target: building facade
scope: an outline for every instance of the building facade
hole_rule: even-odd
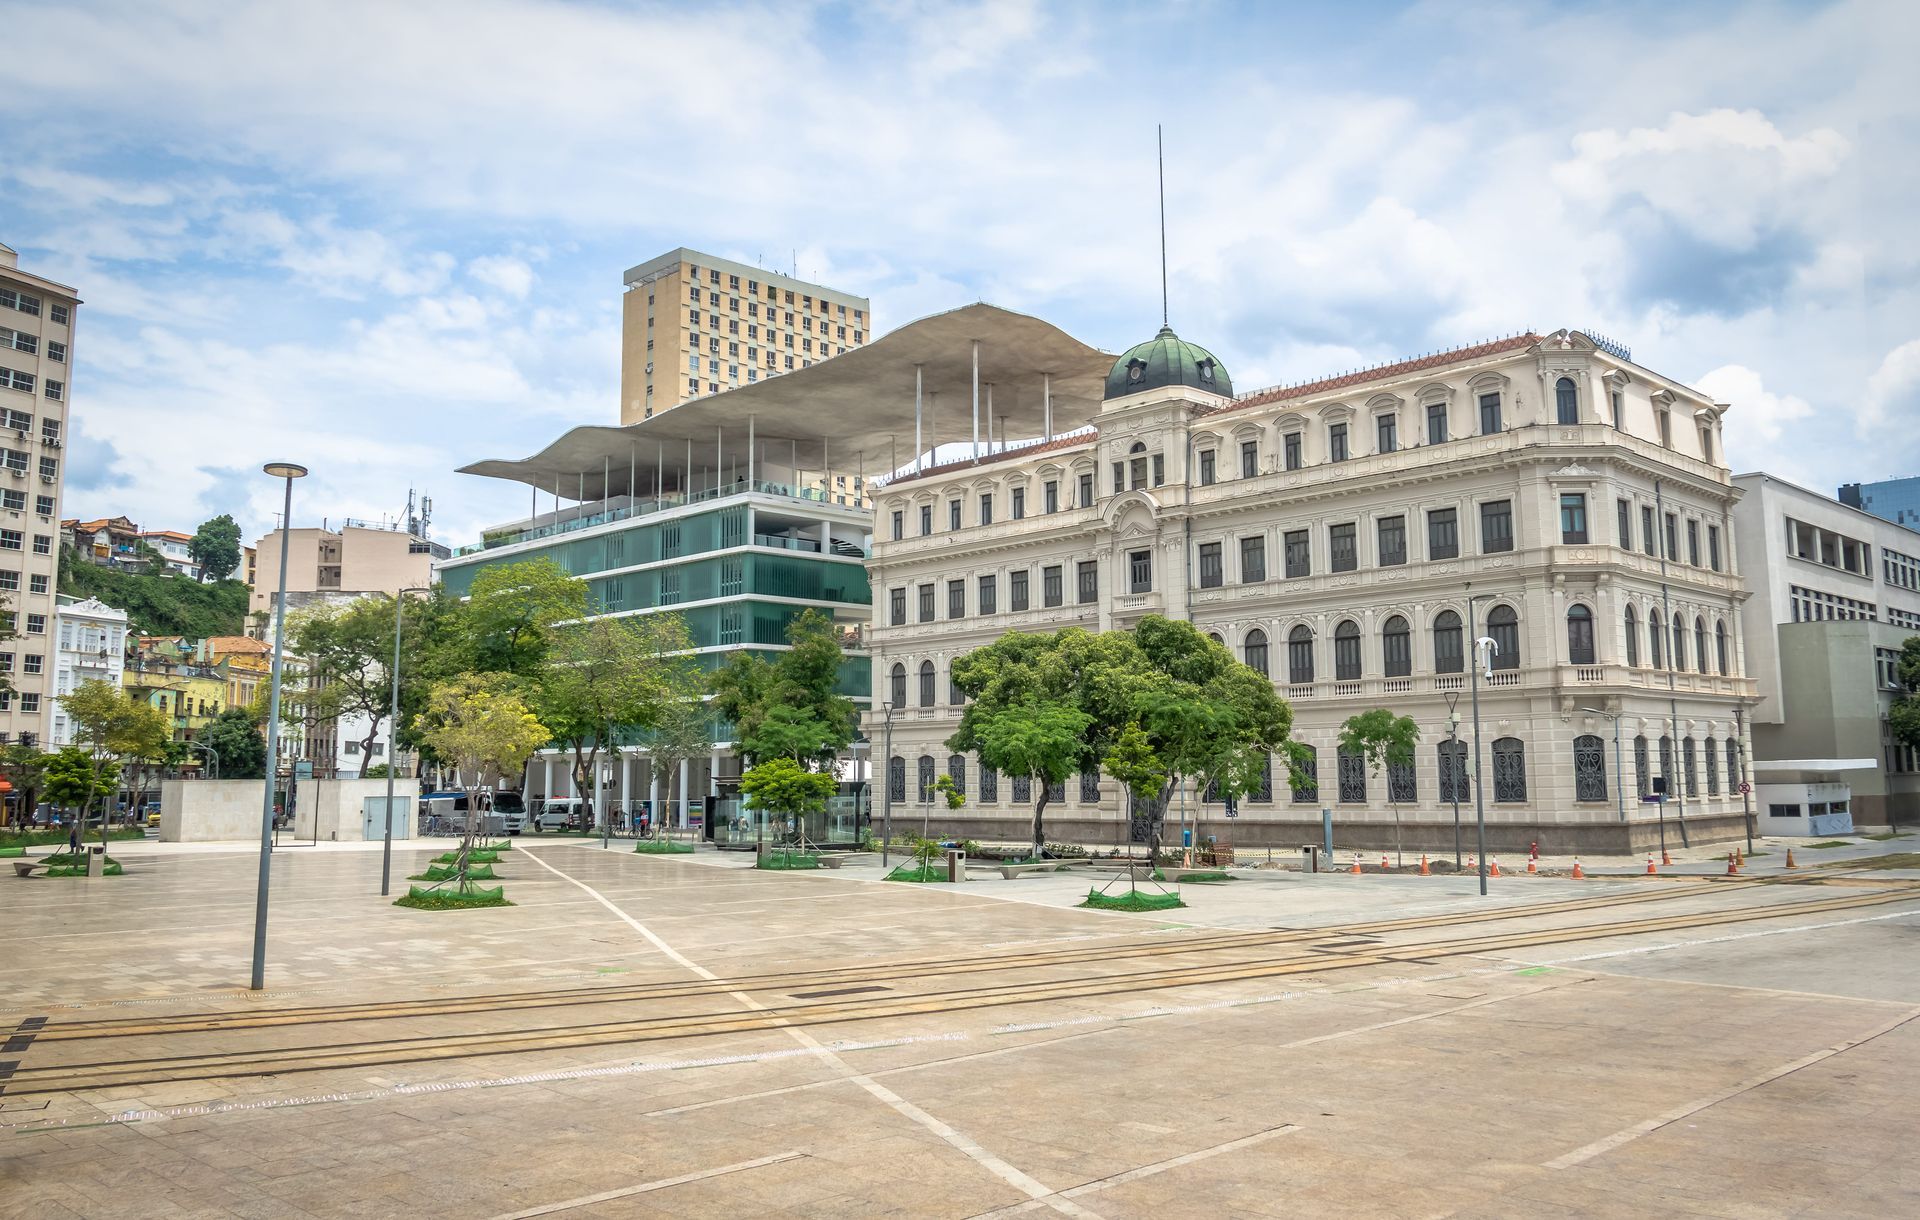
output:
[[[1735,535],[1751,597],[1742,608],[1749,663],[1762,700],[1753,712],[1756,766],[1783,760],[1873,761],[1840,777],[1851,787],[1851,817],[1857,827],[1920,820],[1920,755],[1893,742],[1886,714],[1898,692],[1896,657],[1906,639],[1920,634],[1920,532],[1763,473],[1736,477],[1742,496],[1734,512]]]
[[[435,559],[450,553],[446,547],[400,530],[349,522],[338,529],[296,528],[288,531],[287,603],[293,609],[328,601],[346,601],[372,593],[393,595],[401,588],[429,586]],[[250,583],[249,613],[273,616],[277,596],[282,532],[275,529],[257,541],[246,565],[254,578]]]
[[[47,713],[49,726],[46,742],[52,750],[74,743],[77,734],[60,701],[88,681],[106,682],[118,689],[123,688],[123,660],[128,630],[128,613],[106,605],[98,600],[58,596],[55,619],[54,687]],[[0,702],[28,697],[25,693],[0,692]]]
[[[124,689],[166,714],[171,719],[172,740],[189,743],[228,706],[230,680],[223,663],[213,662],[206,641],[175,637],[139,636],[130,639],[123,668]],[[188,767],[199,768],[202,760],[197,753],[185,762]]]
[[[15,692],[0,710],[0,741],[44,740],[52,713],[52,660],[48,634],[54,621],[61,494],[79,298],[73,288],[21,270],[15,250],[0,244],[0,412],[0,464],[6,469],[0,479],[0,613],[11,621],[18,638],[5,642],[6,672]]]
[[[621,423],[632,424],[693,398],[738,388],[800,369],[867,344],[872,334],[871,305],[867,298],[681,247],[626,271],[623,303]]]
[[[1657,843],[1732,839],[1744,829],[1742,720],[1756,693],[1743,661],[1740,576],[1730,517],[1736,497],[1721,443],[1724,407],[1579,333],[1529,334],[1330,379],[1237,396],[1214,357],[1166,331],[1113,362],[1097,414],[1076,432],[895,478],[874,492],[875,698],[896,705],[888,783],[894,810],[973,837],[1021,838],[1032,811],[1028,787],[947,750],[963,706],[948,678],[953,660],[1011,630],[1126,629],[1149,613],[1189,620],[1273,681],[1294,710],[1294,738],[1313,750],[1315,778],[1296,790],[1276,759],[1268,791],[1241,804],[1234,820],[1192,791],[1182,797],[1207,832],[1246,846],[1317,842],[1324,808],[1334,817],[1336,846],[1391,846],[1395,801],[1408,850],[1452,851],[1457,795],[1471,839],[1476,786],[1484,795],[1489,845],[1503,851],[1645,850]],[[1415,766],[1383,777],[1336,748],[1345,718],[1378,706],[1412,717],[1423,732]],[[1054,836],[1103,845],[1131,835],[1118,785],[1088,774],[1049,809]],[[951,773],[968,795],[960,812],[931,809],[931,783]],[[1480,744],[1472,743],[1474,640],[1495,646],[1479,682]],[[1672,796],[1650,804],[1659,779]]]
[[[1920,529],[1920,477],[1908,477],[1869,483],[1843,484],[1838,491],[1839,502],[1910,529]]]

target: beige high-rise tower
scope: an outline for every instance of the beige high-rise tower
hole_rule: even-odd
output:
[[[626,271],[623,312],[621,424],[635,423],[692,398],[718,393],[792,371],[863,345],[872,337],[870,304],[866,298],[681,247]]]
[[[27,734],[44,743],[54,695],[55,607],[61,489],[78,296],[73,288],[19,269],[16,251],[0,244],[0,466],[0,598],[13,627],[13,638],[0,640],[0,672],[11,688],[0,692],[0,742],[21,740]]]

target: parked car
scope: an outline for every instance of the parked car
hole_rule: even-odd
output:
[[[161,824],[161,811],[157,808],[153,808],[148,811],[146,815],[145,824],[148,828],[158,828]]]
[[[535,831],[584,829],[587,824],[588,816],[585,803],[577,799],[553,799],[546,802],[534,819]]]
[[[504,791],[493,794],[492,801],[492,812],[501,818],[503,828],[508,835],[519,835],[527,826],[527,812],[521,793]]]

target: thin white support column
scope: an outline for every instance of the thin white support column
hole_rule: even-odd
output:
[[[688,789],[690,770],[690,761],[683,759],[680,764],[679,784],[680,796],[677,824],[680,829],[687,829],[689,820],[688,799]]]
[[[1053,433],[1053,425],[1050,384],[1050,373],[1043,373],[1043,431],[1044,439],[1051,440]]]
[[[658,442],[657,446],[656,465],[656,508],[658,508],[658,502],[662,500],[664,495],[664,442]]]
[[[585,498],[584,491],[584,472],[579,472],[578,476],[575,519],[576,523],[583,518]]]
[[[914,403],[915,411],[914,420],[915,432],[914,469],[916,473],[921,469],[923,451],[922,411],[923,405],[923,370],[921,364],[915,364],[915,396]]]
[[[547,756],[544,760],[543,798],[549,801],[553,799],[553,756]]]
[[[725,477],[724,444],[724,429],[716,426],[716,459],[714,471],[715,489],[719,489]]]
[[[632,774],[632,756],[624,753],[621,757],[621,770],[620,799],[629,818],[629,827],[633,826],[632,816],[634,809]]]
[[[692,441],[690,437],[686,443],[686,459],[685,478],[682,489],[684,502],[692,494]]]
[[[822,443],[822,459],[823,463],[822,474],[822,503],[831,503],[831,471],[830,442],[824,437]]]
[[[539,490],[537,484],[531,485],[532,496],[530,508],[530,522],[538,516],[537,498]]]
[[[634,503],[637,499],[637,445],[630,446],[630,456],[629,479],[626,488],[626,497],[629,502],[628,508],[629,514],[633,511]]]
[[[972,361],[971,384],[972,408],[972,456],[975,461],[979,458],[980,416],[979,341],[973,340],[971,344]]]
[[[756,476],[755,464],[756,444],[756,416],[750,413],[749,418],[748,452],[747,463],[747,480],[750,488],[754,481]]]
[[[648,809],[650,821],[657,827],[671,827],[671,818],[663,819],[660,804],[660,766],[650,753],[648,760],[649,778],[649,800]]]

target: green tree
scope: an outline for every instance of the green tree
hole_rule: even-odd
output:
[[[96,787],[110,767],[118,774],[116,759],[157,751],[170,736],[171,724],[164,713],[105,681],[91,680],[80,683],[74,691],[61,697],[61,705],[72,724],[76,740],[85,746],[93,762]],[[101,842],[105,846],[109,821],[107,802],[100,801]]]
[[[856,709],[852,700],[838,693],[840,675],[845,657],[832,618],[811,608],[794,618],[785,631],[790,647],[771,662],[745,652],[735,653],[711,678],[715,709],[735,726],[741,753],[750,763],[779,756],[791,757],[817,770],[830,770],[840,753],[852,743],[856,732]]]
[[[1339,736],[1340,749],[1360,755],[1371,773],[1378,777],[1384,770],[1388,775],[1388,789],[1395,825],[1396,867],[1402,864],[1400,820],[1391,777],[1392,770],[1412,766],[1420,736],[1419,728],[1410,717],[1396,715],[1387,709],[1379,708],[1351,715],[1344,723]]]
[[[200,568],[202,581],[223,581],[238,568],[242,557],[240,527],[230,514],[221,514],[202,523],[188,544],[189,555]]]
[[[823,813],[838,788],[838,781],[831,771],[812,770],[789,757],[777,756],[755,764],[743,773],[740,783],[741,792],[758,810],[802,830],[807,815]]]
[[[520,695],[512,679],[501,674],[468,675],[436,685],[429,694],[421,735],[440,760],[453,767],[468,796],[468,809],[478,811],[480,792],[506,775],[519,774],[533,753],[551,737]],[[467,865],[479,817],[469,815],[459,855],[459,892],[468,893],[472,887]]]
[[[668,707],[698,695],[702,678],[690,655],[694,644],[683,620],[673,613],[632,617],[599,617],[555,627],[550,633],[546,659],[531,682],[531,706],[556,743],[570,752],[576,790],[584,796],[593,792],[600,750],[611,749],[621,734],[649,731],[660,723]],[[596,808],[595,820],[605,815]]]
[[[953,681],[971,701],[948,748],[978,753],[984,763],[1015,775],[1041,776],[1029,766],[1046,763],[1048,780],[1058,784],[1074,771],[1110,763],[1127,791],[1135,836],[1157,854],[1168,801],[1181,783],[1193,779],[1232,799],[1257,792],[1266,781],[1273,752],[1286,750],[1292,712],[1265,677],[1234,659],[1225,648],[1186,623],[1149,615],[1131,632],[1092,633],[1076,627],[1048,636],[1014,632],[953,662]],[[1042,816],[1046,801],[1044,790],[1035,805],[1035,851],[1044,847]]]
[[[391,708],[392,659],[395,599],[387,597],[364,597],[345,604],[317,606],[295,615],[290,622],[291,652],[305,661],[305,680],[299,688],[283,691],[283,700],[303,718],[323,723],[346,717],[362,718],[366,726],[360,742],[359,758],[369,759]]]
[[[682,763],[708,755],[712,748],[711,711],[708,705],[696,696],[668,703],[648,740],[649,761],[656,775],[664,775],[664,782],[660,787],[662,805],[651,814],[656,828],[669,825],[675,784]]]
[[[250,779],[265,777],[266,747],[261,731],[253,715],[245,708],[227,708],[218,714],[201,732],[198,740],[217,752],[219,776],[224,779]]]
[[[445,645],[454,653],[441,662],[450,675],[461,673],[503,673],[532,678],[544,666],[556,631],[561,624],[583,620],[592,612],[588,584],[570,575],[551,560],[543,558],[487,568],[477,575]]]
[[[1888,718],[1889,728],[1895,740],[1908,747],[1920,748],[1920,636],[1912,636],[1905,640],[1896,663],[1896,678],[1901,690],[1892,703]]]
[[[10,784],[15,798],[14,808],[16,816],[21,819],[30,818],[35,810],[38,796],[43,786],[46,767],[50,756],[34,747],[18,742],[12,742],[0,748],[0,772]]]
[[[44,789],[49,799],[62,809],[77,812],[76,821],[83,832],[84,810],[97,799],[110,796],[117,786],[118,767],[116,763],[93,756],[82,746],[69,746],[48,756],[44,771]],[[103,825],[102,844],[106,841]]]
[[[59,592],[76,597],[92,597],[128,613],[131,631],[139,634],[196,638],[242,634],[247,620],[248,585],[233,579],[200,584],[170,571],[138,573],[97,566],[65,547],[60,553]]]

